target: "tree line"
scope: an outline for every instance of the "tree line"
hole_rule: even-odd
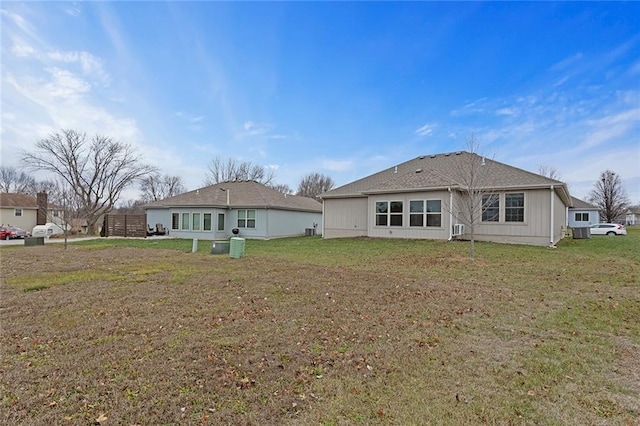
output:
[[[24,171],[4,166],[0,166],[0,191],[7,193],[27,193],[35,196],[39,192],[46,192],[49,197],[49,202],[65,209],[68,218],[81,217],[87,220],[88,232],[94,234],[99,220],[106,214],[112,212],[121,201],[123,191],[137,184],[141,194],[139,199],[126,202],[118,208],[127,212],[141,212],[144,204],[187,192],[182,177],[163,174],[155,167],[148,165],[132,145],[101,135],[90,136],[72,129],[62,129],[37,142],[33,151],[24,151],[21,156],[22,163],[27,165],[27,170],[46,172],[52,178],[39,181]],[[223,159],[217,156],[208,164],[204,186],[227,181],[254,180],[283,193],[315,198],[321,193],[332,189],[335,184],[331,178],[319,173],[309,173],[300,180],[297,191],[284,184],[276,183],[274,170],[248,161],[240,161],[233,158]]]

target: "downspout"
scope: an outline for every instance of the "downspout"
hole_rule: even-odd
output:
[[[449,224],[450,222],[449,231],[449,236],[448,241],[451,241],[453,238],[453,193],[450,187],[448,189],[450,197],[449,202]]]
[[[325,211],[324,198],[322,201],[322,212],[321,225],[321,229],[322,237],[324,240],[325,236],[324,230],[325,218]]]
[[[550,190],[550,223],[550,247],[554,247],[554,194],[554,187],[555,186],[551,185]]]

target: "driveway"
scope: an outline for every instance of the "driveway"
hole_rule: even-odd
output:
[[[11,246],[20,245],[24,246],[24,239],[14,239],[12,240],[0,240],[0,246]],[[102,237],[96,236],[88,236],[86,237],[80,237],[68,238],[67,242],[72,242],[88,240],[97,239]],[[60,243],[64,243],[64,238],[48,238],[50,239],[45,238],[45,245],[47,244]]]

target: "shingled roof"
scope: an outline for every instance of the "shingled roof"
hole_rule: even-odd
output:
[[[37,199],[30,195],[22,193],[0,193],[0,206],[3,208],[12,208],[33,209],[37,209]]]
[[[37,198],[27,194],[23,193],[0,193],[0,208],[21,208],[26,210],[31,209],[36,210],[38,207],[37,202]],[[52,203],[48,203],[48,209],[56,210],[60,210],[63,208]]]
[[[573,208],[582,209],[586,209],[599,210],[598,206],[593,205],[575,197],[571,196],[571,207]]]
[[[484,183],[486,187],[495,190],[503,190],[533,188],[548,188],[552,185],[564,188],[564,200],[569,203],[568,192],[563,182],[533,173],[464,151],[450,153],[421,156],[321,194],[321,198],[363,197],[369,194],[380,193],[387,193],[455,188],[462,188],[463,174],[468,164],[473,161],[483,162],[490,172]]]
[[[146,208],[191,207],[238,208],[264,208],[296,211],[323,212],[321,203],[311,198],[285,194],[254,181],[233,181],[219,183],[151,203],[144,206]]]

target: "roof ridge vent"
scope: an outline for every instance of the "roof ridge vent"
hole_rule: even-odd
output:
[[[435,158],[436,156],[437,155],[433,154],[429,157],[431,158]]]
[[[420,173],[422,172],[422,168],[417,168],[415,171],[415,173]]]
[[[445,153],[444,156],[446,157],[450,156],[450,153]]]
[[[425,157],[426,156],[422,155],[417,158],[421,159],[424,159]]]

